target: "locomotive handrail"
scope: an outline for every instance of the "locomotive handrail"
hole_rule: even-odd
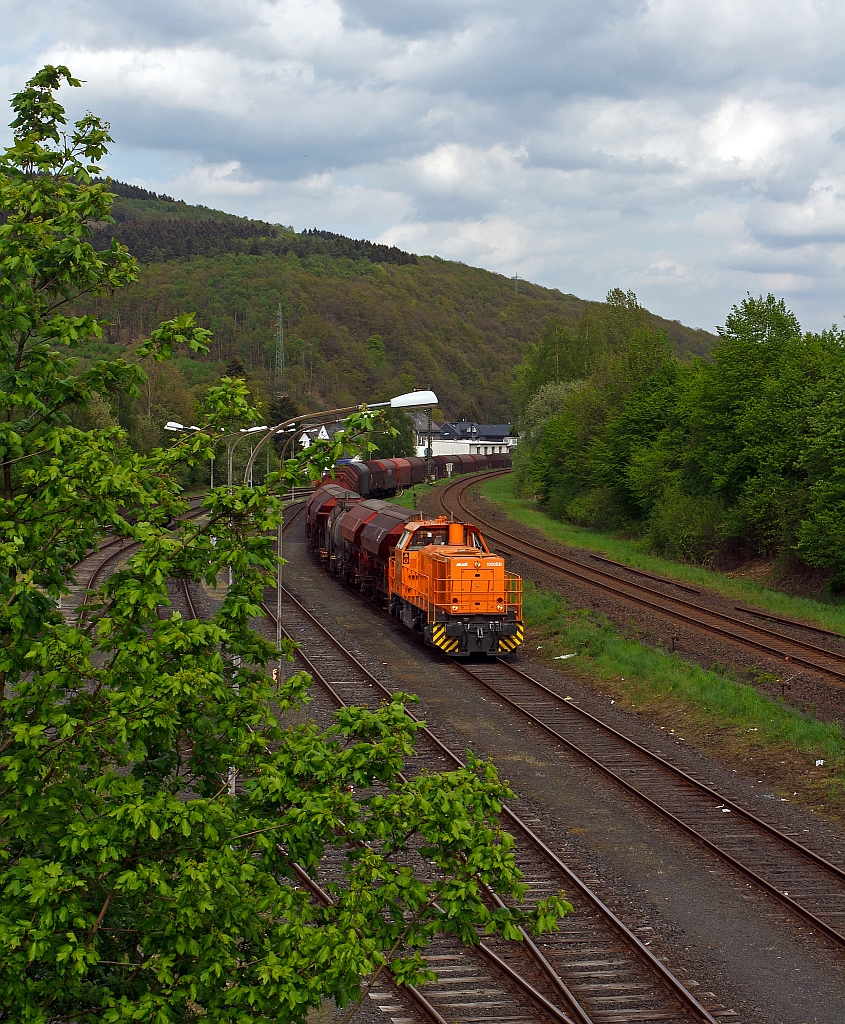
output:
[[[505,569],[506,599],[506,603],[508,611],[515,610],[517,618],[521,620],[522,616],[522,588],[523,582],[521,576]],[[515,601],[510,600],[515,596]]]

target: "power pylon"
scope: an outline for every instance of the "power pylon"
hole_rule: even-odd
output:
[[[282,303],[278,302],[277,319],[276,344],[274,358],[273,374],[275,390],[280,391],[284,389],[285,377],[284,325],[283,320],[283,310]]]

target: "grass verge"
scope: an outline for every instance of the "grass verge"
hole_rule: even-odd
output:
[[[509,474],[491,479],[479,488],[480,493],[498,506],[503,513],[516,522],[535,529],[549,538],[563,544],[592,551],[630,566],[666,577],[706,588],[742,603],[748,603],[778,615],[805,620],[845,634],[845,599],[832,599],[828,602],[783,593],[742,577],[730,576],[698,566],[673,561],[649,553],[645,541],[627,539],[579,527],[554,519],[539,509],[532,501],[516,497],[513,492],[513,477]]]
[[[845,737],[839,724],[822,722],[764,695],[725,672],[705,669],[667,652],[650,648],[631,638],[620,636],[609,621],[597,613],[575,608],[556,593],[538,590],[529,580],[524,582],[524,616],[527,628],[525,650],[532,658],[565,670],[629,708],[647,715],[657,726],[776,790],[780,796],[841,820],[845,818]],[[576,656],[559,660],[565,654]]]
[[[424,500],[438,488],[475,474],[470,473],[457,475],[437,481],[433,484],[421,483],[406,489],[387,501],[409,508],[421,508]]]

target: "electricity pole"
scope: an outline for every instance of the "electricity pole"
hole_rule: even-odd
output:
[[[432,483],[432,469],[431,465],[432,459],[432,410],[430,406],[427,410],[427,435],[426,462],[426,478],[428,483]]]

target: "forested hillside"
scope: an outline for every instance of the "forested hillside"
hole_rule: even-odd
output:
[[[196,312],[199,323],[215,332],[211,356],[182,361],[168,369],[167,391],[178,395],[239,364],[267,396],[285,392],[303,408],[322,408],[386,396],[415,387],[431,387],[440,395],[443,416],[507,422],[515,415],[514,372],[532,344],[540,340],[551,318],[574,327],[595,304],[519,280],[518,285],[501,275],[324,231],[296,233],[290,228],[235,217],[113,182],[115,225],[95,224],[94,245],[105,248],[112,236],[126,243],[143,264],[140,282],[111,299],[99,301],[95,310],[112,324],[105,332],[102,353],[132,345],[158,323],[183,310]],[[714,336],[654,317],[652,321],[666,329],[675,351],[684,356],[709,352]],[[278,305],[284,320],[284,373],[274,371]],[[154,420],[166,403],[151,391],[148,404]]]
[[[760,555],[781,560],[783,567],[815,566],[825,574],[835,592],[845,588],[845,332],[835,327],[821,334],[804,333],[794,315],[776,297],[747,298],[730,312],[710,360],[680,361],[631,294],[617,292],[603,311],[606,345],[583,366],[555,359],[555,332],[550,330],[517,373],[523,389],[525,438],[517,451],[517,481],[523,494],[535,494],[553,515],[583,525],[647,536],[655,550],[684,560],[729,564]],[[568,337],[565,352],[583,354],[584,329]]]
[[[95,224],[91,242],[96,249],[106,248],[113,237],[127,246],[140,263],[150,263],[201,255],[208,256],[245,252],[253,255],[270,254],[281,256],[291,252],[302,258],[315,254],[354,259],[366,258],[372,262],[385,262],[400,265],[417,262],[417,257],[395,247],[353,239],[328,231],[311,229],[298,233],[292,228],[239,217],[202,206],[192,206],[168,196],[155,194],[139,187],[112,181],[110,188],[117,197],[112,210],[115,224]]]

